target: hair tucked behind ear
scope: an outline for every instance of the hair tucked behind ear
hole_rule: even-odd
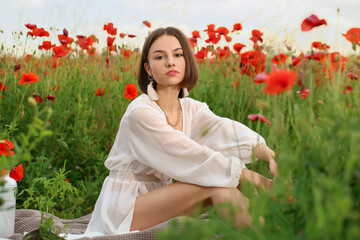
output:
[[[145,41],[142,50],[139,68],[138,77],[138,84],[140,88],[143,93],[147,93],[147,87],[150,82],[148,78],[148,74],[144,66],[145,63],[148,63],[148,58],[149,50],[154,41],[163,35],[173,36],[177,38],[182,48],[184,56],[185,62],[185,71],[184,80],[180,84],[181,89],[185,87],[189,90],[193,89],[196,85],[198,80],[198,72],[197,65],[195,59],[194,54],[188,39],[179,29],[172,27],[168,27],[166,28],[159,28],[151,32]],[[183,90],[181,90],[178,97],[183,97]],[[154,88],[156,88],[156,81],[154,84]]]

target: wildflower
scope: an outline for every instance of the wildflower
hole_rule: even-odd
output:
[[[352,28],[348,30],[346,34],[342,34],[345,38],[353,44],[355,44],[360,45],[360,28]]]
[[[21,69],[22,65],[20,64],[16,64],[14,67],[14,71],[17,72]]]
[[[151,28],[151,26],[150,22],[149,22],[146,20],[144,20],[143,23],[145,25],[149,28]]]
[[[207,56],[207,50],[203,48],[204,49],[199,50],[195,55],[196,58],[203,61]]]
[[[293,67],[299,65],[300,64],[302,60],[300,56],[298,57],[292,57],[292,64],[291,64]]]
[[[359,79],[357,75],[352,73],[348,73],[347,75],[351,80],[355,80],[353,79],[358,80]]]
[[[136,35],[132,34],[128,34],[128,37],[133,38],[138,37]]]
[[[1,83],[0,84],[0,91],[4,91],[9,87],[7,86],[6,86]]]
[[[244,46],[245,48],[245,45],[240,43],[236,43],[233,45],[233,49],[238,53],[240,53],[240,51],[241,51]]]
[[[22,73],[22,76],[20,80],[19,85],[22,85],[28,83],[37,82],[39,81],[39,77],[34,73],[30,72],[28,73]]]
[[[20,181],[23,177],[23,168],[22,164],[21,164],[16,167],[15,167],[10,171],[9,176],[15,180],[16,182]]]
[[[129,100],[131,100],[138,96],[138,92],[135,84],[129,83],[128,83],[125,88],[124,97]]]
[[[65,47],[62,45],[58,46],[54,46],[52,49],[52,50],[55,54],[54,58],[61,57],[63,57],[67,55],[70,51],[70,49],[66,50],[65,51]]]
[[[303,20],[302,24],[301,25],[301,30],[304,31],[309,31],[313,29],[315,27],[322,25],[327,25],[327,23],[325,19],[321,19],[321,21],[316,15],[312,14],[312,15]]]
[[[85,37],[87,36],[77,35],[78,40],[77,44],[84,50],[85,50],[89,49],[92,45],[94,41],[94,40],[93,36]]]
[[[55,98],[52,94],[48,94],[50,95],[46,96],[46,99],[49,100],[54,101],[55,99]]]
[[[272,95],[277,94],[279,94],[284,91],[290,90],[296,80],[297,74],[294,72],[287,70],[278,70],[280,71],[275,71],[269,74],[266,82],[266,86],[264,89],[264,93]]]
[[[250,114],[248,115],[248,119],[250,119],[252,121],[257,121],[259,120],[266,123],[266,124],[271,125],[271,122],[264,116],[260,114]]]
[[[295,92],[300,95],[302,99],[305,99],[310,92],[310,90],[308,89],[303,89],[300,91]]]
[[[37,28],[37,25],[28,23],[29,24],[25,24],[25,25],[28,29],[33,30],[35,28]]]
[[[326,50],[330,48],[331,47],[326,44],[327,43],[322,43],[317,41],[318,42],[313,42],[312,45],[312,47],[316,48],[320,50]]]
[[[115,39],[115,37],[107,37],[107,45],[108,47],[112,46],[113,43]]]
[[[45,31],[44,28],[35,28],[37,27],[33,28],[31,32],[29,31],[27,34],[30,36],[35,36],[35,38],[38,37],[49,37],[49,32]]]
[[[269,76],[265,73],[260,73],[256,74],[254,81],[256,84],[260,84],[266,82],[266,81],[268,77]]]
[[[104,87],[101,91],[101,88],[97,88],[96,92],[95,93],[96,96],[100,96],[104,95],[105,90]]]
[[[284,63],[286,61],[287,57],[285,54],[281,53],[273,57],[271,61],[273,61],[271,62],[278,65]]]
[[[242,29],[242,25],[239,23],[237,23],[233,25],[233,29],[232,32],[237,31],[243,30]]]
[[[11,150],[14,148],[14,144],[10,141],[6,140],[0,140],[0,155],[2,155],[9,156],[14,154],[13,150],[12,152]]]
[[[69,37],[66,35],[60,35],[62,34],[58,35],[58,38],[61,44],[66,44],[64,45],[70,44],[75,41],[74,40],[74,39],[70,37]]]
[[[249,39],[255,43],[257,43],[257,41],[263,42],[263,40],[261,36],[263,35],[263,33],[256,29],[253,29],[252,32],[252,37]]]
[[[51,48],[55,46],[55,44],[53,44],[52,46],[51,41],[43,41],[42,45],[39,45],[39,49],[42,50],[42,49],[46,50],[50,50]]]
[[[125,33],[121,33],[119,34],[120,38],[123,38],[127,35]]]
[[[353,87],[351,86],[347,86],[344,90],[344,94],[348,94],[352,92],[353,91]]]
[[[241,54],[241,59],[239,67],[242,69],[241,73],[242,75],[246,74],[250,76],[250,77],[254,77],[257,73],[263,72],[265,68],[265,59],[266,55],[260,51],[253,50],[255,51],[248,51]]]
[[[103,28],[103,30],[107,31],[108,34],[112,35],[116,35],[117,33],[117,28],[115,28],[113,27],[113,23],[107,23],[109,24],[105,24]]]

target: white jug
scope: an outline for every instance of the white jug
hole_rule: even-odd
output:
[[[9,175],[5,175],[1,180],[2,180],[6,181],[4,186],[0,186],[0,197],[3,201],[3,203],[0,207],[0,238],[8,238],[12,235],[14,234],[15,220],[15,209],[16,205],[15,190],[17,186],[17,184],[15,180],[9,177]]]

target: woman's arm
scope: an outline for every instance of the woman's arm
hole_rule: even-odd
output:
[[[272,175],[276,177],[278,174],[277,164],[275,160],[275,155],[274,151],[273,151],[264,144],[263,143],[259,143],[261,144],[256,145],[253,150],[253,155],[254,153],[256,157],[264,160],[269,162],[269,168]]]

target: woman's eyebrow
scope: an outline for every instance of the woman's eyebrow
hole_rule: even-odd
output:
[[[155,52],[154,50],[152,54],[157,53],[164,53],[167,51],[161,50],[155,50]],[[180,47],[178,48],[176,48],[171,51],[174,52],[179,50],[182,50],[182,48]]]

